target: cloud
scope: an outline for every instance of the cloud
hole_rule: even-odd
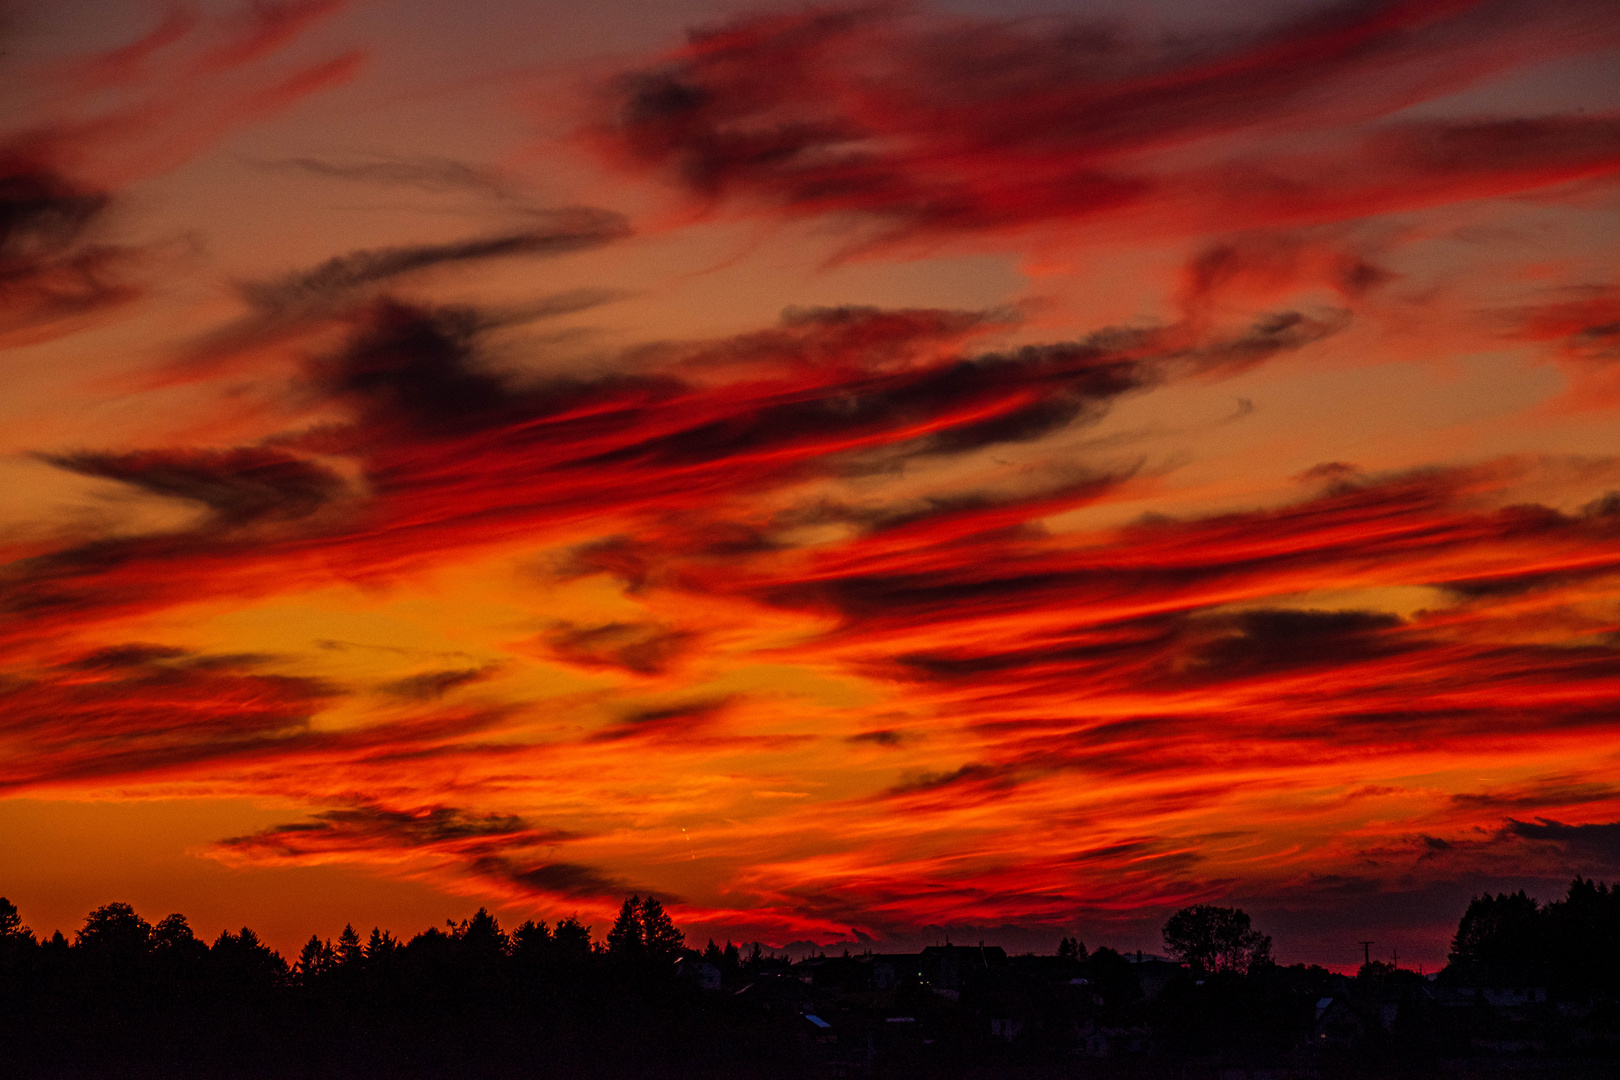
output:
[[[996,766],[980,762],[970,762],[956,769],[941,773],[926,773],[895,786],[887,792],[887,796],[904,796],[934,792],[944,789],[969,787],[983,791],[997,791],[1009,789],[1018,783],[1013,769],[1006,766]]]
[[[25,85],[32,123],[0,138],[12,157],[63,173],[95,178],[98,184],[115,187],[176,167],[241,126],[261,121],[298,101],[353,80],[364,63],[364,52],[351,50],[292,69],[268,71],[269,62],[343,5],[339,0],[288,0],[254,5],[244,20],[173,12],[147,35],[108,51],[55,63],[27,73]]]
[[[306,862],[346,858],[389,857],[394,851],[443,850],[475,857],[501,846],[547,845],[575,838],[567,832],[537,829],[518,816],[438,805],[399,810],[371,803],[313,814],[307,821],[273,826],[254,833],[220,840],[214,847],[223,856],[255,862]]]
[[[712,727],[714,723],[734,703],[729,697],[680,703],[635,710],[628,713],[616,724],[598,732],[594,737],[599,741],[615,741],[634,738],[669,740],[681,740]]]
[[[1555,358],[1569,383],[1563,395],[1549,406],[1555,413],[1611,409],[1620,398],[1620,339],[1620,289],[1611,284],[1585,284],[1558,289],[1554,297],[1497,313],[1510,338],[1542,345]]]
[[[346,6],[346,0],[283,0],[268,2],[260,1],[242,13],[229,28],[229,38],[200,56],[197,67],[204,71],[228,71],[273,53],[297,38],[307,29]]]
[[[869,731],[861,732],[846,738],[846,742],[854,745],[869,744],[885,747],[898,746],[905,738],[904,733],[891,729],[876,729]]]
[[[254,161],[255,165],[268,170],[294,171],[325,179],[392,187],[404,187],[432,193],[467,193],[504,201],[516,198],[512,184],[495,171],[453,159],[430,157],[401,158],[381,156],[347,161],[301,156],[271,161]]]
[[[1540,817],[1534,823],[1508,819],[1508,832],[1522,839],[1554,846],[1571,858],[1607,869],[1620,867],[1620,822],[1572,825]]]
[[[512,232],[434,245],[401,246],[358,251],[334,257],[313,268],[291,274],[275,281],[243,285],[242,295],[266,317],[286,317],[294,312],[307,316],[327,310],[362,289],[430,268],[515,256],[549,256],[596,248],[628,235],[628,227],[623,216],[610,211],[584,207],[545,211],[543,225]]]
[[[1620,787],[1575,776],[1546,778],[1537,782],[1480,792],[1462,792],[1450,796],[1453,803],[1467,808],[1494,809],[1542,809],[1610,801],[1620,797]]]
[[[29,677],[13,675],[0,688],[0,747],[4,748],[0,787],[11,790],[68,782],[89,782],[154,773],[225,758],[261,756],[287,747],[309,733],[310,718],[339,694],[336,688],[318,679],[261,672],[251,658],[211,657],[145,645],[108,648],[68,660],[62,667]]]
[[[1389,115],[1509,70],[1616,40],[1600,4],[1567,1],[1529,11],[1503,3],[1386,2],[1337,4],[1244,33],[1175,39],[1077,19],[944,18],[884,5],[749,16],[692,35],[688,45],[618,77],[604,92],[604,113],[588,138],[621,166],[663,174],[699,200],[792,215],[854,214],[888,237],[941,236],[1129,216],[1175,232],[1331,221],[1526,189],[1616,169],[1612,116],[1377,124]]]
[[[404,700],[421,702],[437,700],[452,690],[487,678],[492,673],[490,668],[471,668],[426,672],[384,684],[381,689],[384,693]]]
[[[304,821],[278,825],[214,843],[208,853],[229,864],[296,865],[341,862],[400,868],[411,874],[426,872],[473,879],[513,899],[608,900],[632,891],[621,879],[582,864],[537,858],[535,852],[581,839],[579,834],[565,830],[541,828],[517,815],[436,804],[404,808],[362,801],[354,805],[315,813]]]
[[[99,238],[120,189],[131,181],[174,168],[238,127],[264,119],[296,101],[352,79],[362,60],[356,51],[266,79],[254,77],[254,67],[342,5],[332,0],[255,5],[246,28],[175,9],[146,35],[109,51],[14,71],[25,123],[0,128],[0,346],[20,346],[79,332],[148,293],[143,264],[152,251]]]
[[[701,583],[836,618],[835,626],[809,650],[906,686],[912,707],[938,709],[974,734],[969,765],[906,776],[892,794],[913,797],[939,792],[954,806],[1056,797],[1037,793],[1062,773],[1100,781],[1155,776],[1171,782],[1234,769],[1288,769],[1290,760],[1352,761],[1358,753],[1425,753],[1521,739],[1530,715],[1539,738],[1585,731],[1588,740],[1613,725],[1615,648],[1601,619],[1575,617],[1582,581],[1616,573],[1610,522],[1599,516],[1517,507],[1494,511],[1467,505],[1486,474],[1457,470],[1344,483],[1289,507],[1175,522],[1163,521],[1078,536],[973,528],[954,520],[932,537],[927,520],[910,527],[902,544],[879,532],[799,560],[762,562],[759,576],[706,574]],[[1527,565],[1584,566],[1584,576],[1553,584],[1537,605],[1588,634],[1554,644],[1524,639],[1519,608],[1490,604],[1405,618],[1383,610],[1279,607],[1265,599],[1314,588],[1418,586],[1487,564],[1496,573]]]
[[[552,655],[568,663],[587,668],[617,668],[643,675],[662,674],[692,649],[695,641],[695,634],[656,623],[612,622],[595,626],[580,626],[570,623],[561,623],[542,638]]]
[[[157,495],[182,499],[206,506],[222,526],[239,526],[262,520],[296,520],[308,517],[347,494],[347,485],[336,473],[312,461],[265,448],[240,448],[223,451],[155,451],[120,454],[94,453],[43,456],[46,462],[75,473],[118,481]]]
[[[516,890],[522,896],[546,896],[560,899],[613,900],[631,893],[651,894],[652,890],[635,886],[621,878],[593,867],[577,863],[557,862],[528,863],[498,856],[486,856],[475,861],[472,868],[475,873],[494,880]]]
[[[1222,620],[1229,629],[1195,650],[1195,665],[1214,678],[1240,678],[1264,672],[1325,664],[1340,665],[1372,660],[1418,646],[1416,642],[1403,641],[1397,632],[1403,625],[1400,618],[1380,611],[1258,610],[1246,611]]]
[[[107,193],[83,190],[57,173],[11,160],[6,147],[0,142],[0,344],[17,345],[50,338],[80,327],[90,318],[139,297],[143,290],[128,279],[135,253],[125,248],[89,242],[88,234],[105,212],[109,199]]]

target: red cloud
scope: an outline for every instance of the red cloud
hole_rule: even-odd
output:
[[[55,620],[111,618],[214,590],[253,592],[285,588],[291,573],[382,574],[538,530],[577,531],[587,522],[688,514],[713,522],[735,502],[819,478],[852,475],[910,460],[945,459],[1094,422],[1118,399],[1181,372],[1238,366],[1306,346],[1341,329],[1344,320],[1281,312],[1230,338],[1206,338],[1190,327],[1101,332],[1081,341],[975,354],[962,347],[992,324],[980,314],[846,309],[790,313],[775,330],[675,351],[642,372],[513,387],[479,365],[484,335],[494,325],[474,311],[415,308],[385,301],[360,309],[349,345],[311,367],[310,387],[350,412],[354,420],[267,448],[64,454],[46,458],[66,468],[209,507],[213,512],[194,529],[30,553],[12,562],[4,607],[30,620],[30,635]],[[363,495],[303,453],[351,456],[364,473]],[[744,542],[747,530],[726,525],[706,541],[721,548]],[[1099,484],[1088,480],[1069,500],[1094,498]],[[182,559],[188,567],[183,585],[169,569]]]
[[[317,680],[256,672],[250,658],[198,658],[173,649],[126,647],[99,651],[30,677],[14,678],[0,692],[0,741],[6,764],[0,768],[0,789],[16,789],[54,783],[94,781],[162,772],[223,757],[259,754],[282,747],[308,733],[309,720],[337,691]]]
[[[670,859],[711,859],[717,895],[683,915],[792,933],[1117,916],[1275,881],[1286,896],[1318,897],[1530,844],[1566,852],[1609,841],[1587,821],[1500,824],[1559,806],[1606,813],[1612,790],[1572,764],[1547,782],[1493,783],[1471,798],[1430,791],[1425,837],[1379,838],[1381,857],[1431,860],[1350,878],[1318,872],[1370,857],[1372,839],[1274,840],[1326,807],[1401,793],[1321,792],[1365,762],[1398,757],[1414,774],[1486,749],[1508,759],[1611,741],[1620,689],[1607,597],[1620,570],[1613,497],[1578,513],[1507,505],[1515,463],[1374,477],[1334,464],[1306,474],[1324,489],[1274,508],[1063,533],[1052,522],[1133,484],[1133,465],[1070,466],[1043,485],[998,489],[924,478],[1096,422],[1120,400],[1186,377],[1228,372],[1332,338],[1391,273],[1364,256],[1274,236],[1228,237],[1186,267],[1179,321],[998,350],[1002,314],[854,308],[789,311],[777,326],[716,341],[643,349],[595,372],[509,380],[488,361],[502,315],[379,298],[380,289],[421,268],[593,248],[626,235],[618,214],[573,208],[465,242],[370,247],[241,291],[250,313],[197,347],[203,359],[309,335],[296,395],[322,422],[253,446],[58,450],[43,461],[195,512],[170,532],[16,543],[1,583],[3,788],[211,782],[341,807],[224,843],[221,856],[240,860],[412,862],[504,897],[601,901]],[[1399,110],[1524,63],[1613,39],[1596,7],[1414,2],[1356,5],[1208,50],[1157,49],[1084,27],[902,17],[889,8],[745,20],[618,84],[619,115],[598,134],[622,162],[671,173],[692,196],[792,214],[853,213],[894,234],[935,237],[1123,215],[1169,231],[1326,221],[1504,193],[1614,171],[1620,121],[1607,114],[1505,121],[1391,119]],[[0,193],[0,328],[51,327],[124,298],[117,256],[90,237],[106,195],[62,177],[72,164],[118,179],[165,167],[236,125],[353,76],[360,53],[275,71],[265,61],[336,4],[264,5],[243,25],[175,18],[129,48],[86,61],[84,85],[126,94],[105,110],[60,87],[43,126],[6,144],[19,172]],[[622,609],[532,620],[512,635],[582,680],[661,691],[658,701],[548,700],[565,717],[491,730],[526,710],[523,657],[439,659],[377,677],[368,696],[260,659],[133,647],[62,660],[64,640],[125,641],[121,620],[203,601],[257,597],[440,568],[478,551],[548,550],[566,588],[624,586]],[[1615,316],[1606,290],[1523,313],[1517,332],[1602,369]],[[859,687],[839,704],[686,678],[712,658]],[[575,840],[502,803],[544,796],[578,817],[609,818],[586,861],[555,861],[544,847]],[[711,605],[793,633],[726,633],[682,622],[683,605]],[[752,776],[784,749],[782,775],[815,758],[832,795]],[[1326,285],[1333,307],[1266,310],[1308,280]],[[1207,819],[1247,793],[1277,802],[1216,830]],[[694,837],[640,838],[695,805]],[[1433,603],[1395,611],[1388,590],[1422,590]],[[1496,838],[1475,851],[1454,837],[1466,826]]]
[[[23,73],[22,83],[30,98],[30,124],[0,134],[0,157],[13,169],[19,161],[30,169],[64,173],[98,185],[118,185],[176,167],[243,124],[262,119],[303,98],[351,80],[357,73],[365,55],[354,50],[292,70],[265,70],[265,62],[344,5],[342,0],[294,0],[254,5],[245,20],[207,19],[177,10],[141,39],[107,52]]]
[[[1149,45],[1114,28],[1070,22],[925,18],[887,7],[823,9],[796,15],[755,17],[693,36],[690,46],[618,79],[607,95],[611,115],[590,135],[593,143],[626,168],[658,170],[699,199],[756,206],[791,215],[850,213],[866,216],[890,237],[949,235],[1129,215],[1130,228],[1187,232],[1333,221],[1506,193],[1614,171],[1620,163],[1620,122],[1613,116],[1377,123],[1403,108],[1440,97],[1517,66],[1614,42],[1614,25],[1602,4],[1571,2],[1536,7],[1430,0],[1347,4],[1212,47]]]

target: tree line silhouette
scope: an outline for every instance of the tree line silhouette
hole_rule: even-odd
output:
[[[657,898],[629,898],[602,944],[594,944],[590,927],[569,916],[555,923],[529,920],[507,933],[487,910],[402,941],[375,927],[365,939],[350,925],[332,943],[313,935],[291,964],[247,928],[223,932],[210,944],[198,938],[180,913],[150,924],[124,902],[94,909],[71,942],[60,932],[40,941],[22,924],[14,904],[0,899],[0,1073],[158,1076],[286,1076],[459,1075],[472,1068],[483,1075],[630,1075],[701,1057],[724,1072],[727,1061],[771,1062],[793,1047],[773,1034],[771,1018],[728,1002],[703,1001],[676,980],[684,940]],[[713,950],[723,962],[740,968],[738,949]]]
[[[1510,894],[1483,895],[1472,900],[1460,922],[1448,956],[1447,979],[1453,982],[1482,985],[1555,987],[1613,994],[1620,993],[1620,889],[1577,876],[1564,898],[1540,905],[1523,890]]]
[[[728,943],[693,951],[656,897],[629,897],[600,941],[576,918],[526,922],[507,932],[487,910],[401,940],[376,927],[365,936],[347,925],[334,942],[313,935],[290,963],[245,927],[204,942],[179,913],[150,924],[126,903],[94,909],[74,936],[35,937],[10,902],[0,897],[0,1075],[109,1077],[756,1076],[824,1075],[829,1063],[848,1074],[907,1076],[1042,1062],[1130,1063],[1126,1075],[1152,1076],[1156,1069],[1296,1061],[1300,1054],[1373,1054],[1373,1072],[1511,1044],[1537,1052],[1581,1052],[1612,1065],[1620,1046],[1620,890],[1577,877],[1564,897],[1542,906],[1522,892],[1477,897],[1461,918],[1446,969],[1434,978],[1372,960],[1352,978],[1312,966],[1275,964],[1270,941],[1241,910],[1202,904],[1177,911],[1164,926],[1164,960],[1061,939],[1055,955],[1007,957],[998,948],[946,946],[911,954],[814,956],[797,961]]]

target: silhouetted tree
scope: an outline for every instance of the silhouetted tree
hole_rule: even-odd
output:
[[[507,936],[500,928],[497,919],[481,906],[471,919],[464,921],[458,929],[457,937],[462,943],[465,955],[486,958],[505,954],[510,946]]]
[[[1078,962],[1087,959],[1087,952],[1085,946],[1074,937],[1065,937],[1060,940],[1057,953],[1058,959]]]
[[[589,926],[581,923],[571,914],[558,922],[553,933],[554,955],[558,964],[567,967],[580,967],[589,961],[593,953],[593,948]]]
[[[18,909],[6,898],[0,896],[0,1015],[5,1011],[4,999],[19,990],[18,982],[33,965],[39,951],[32,931],[22,924]]]
[[[645,957],[645,939],[642,921],[642,904],[639,896],[632,896],[624,901],[617,917],[607,936],[607,950],[610,957],[623,966],[639,966]]]
[[[151,954],[163,977],[172,981],[193,979],[206,962],[209,952],[207,944],[196,937],[183,913],[172,913],[158,922],[151,932]]]
[[[351,924],[346,924],[339,936],[335,950],[337,967],[354,973],[359,970],[364,959],[364,953],[357,933]]]
[[[1229,972],[1250,972],[1271,963],[1271,938],[1252,929],[1250,917],[1240,909],[1201,905],[1179,909],[1163,927],[1163,939],[1170,954],[1200,973]]]
[[[209,965],[222,983],[250,994],[264,992],[285,982],[289,973],[288,966],[280,954],[266,946],[250,928],[244,926],[237,935],[224,930],[209,949]]]
[[[1117,951],[1105,946],[1094,950],[1087,959],[1084,970],[1094,991],[1103,999],[1104,1008],[1116,1012],[1136,1004],[1141,998],[1140,984],[1128,961]]]
[[[400,943],[388,932],[374,926],[364,949],[364,959],[373,967],[378,967],[391,959],[400,947]]]
[[[1576,876],[1564,899],[1546,904],[1543,910],[1549,974],[1559,985],[1620,993],[1620,889]]]
[[[1450,963],[1470,978],[1496,982],[1521,983],[1534,980],[1541,975],[1538,962],[1544,951],[1544,919],[1536,901],[1521,890],[1513,894],[1481,895],[1472,901],[1461,919],[1448,956]]]
[[[640,905],[640,919],[642,928],[644,956],[651,970],[661,973],[672,971],[684,947],[684,938],[657,899],[649,895]]]
[[[75,946],[85,953],[110,959],[131,960],[146,954],[152,932],[151,924],[136,914],[130,904],[114,902],[96,909],[87,916],[85,926],[78,932]]]
[[[18,909],[6,897],[0,897],[0,938],[11,939],[26,937],[32,940],[32,932],[22,924]]]
[[[293,969],[293,976],[299,982],[306,985],[315,983],[329,975],[334,967],[336,960],[335,951],[330,942],[323,942],[318,935],[312,935],[303,947]]]

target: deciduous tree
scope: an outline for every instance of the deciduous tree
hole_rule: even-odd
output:
[[[1163,927],[1163,939],[1170,954],[1200,973],[1231,972],[1244,973],[1271,964],[1271,938],[1252,929],[1250,916],[1240,909],[1205,905],[1198,905],[1179,909]]]

